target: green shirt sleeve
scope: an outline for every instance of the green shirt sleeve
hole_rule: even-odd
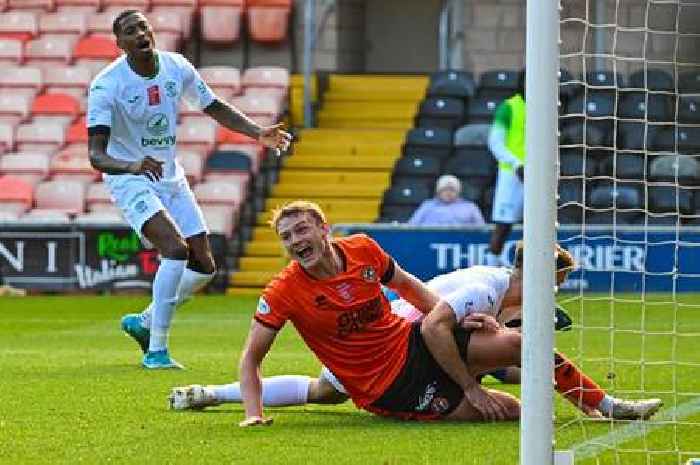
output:
[[[494,115],[494,119],[493,124],[502,128],[507,131],[510,129],[512,116],[512,112],[511,107],[508,101],[503,101],[497,108]]]

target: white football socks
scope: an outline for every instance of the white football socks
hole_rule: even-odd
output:
[[[161,261],[153,283],[153,297],[151,329],[149,347],[149,351],[157,351],[167,349],[167,342],[169,330],[177,298],[177,293],[183,272],[187,261],[163,258]]]
[[[262,398],[264,406],[269,407],[303,405],[307,403],[310,380],[309,376],[293,375],[282,375],[262,379]],[[225,403],[240,403],[242,400],[239,381],[231,384],[206,386],[205,389],[209,390],[218,402]]]
[[[603,399],[600,402],[597,408],[601,413],[608,416],[612,414],[613,407],[614,403],[614,398],[608,394],[607,393]]]
[[[185,267],[180,282],[177,294],[177,300],[174,306],[177,308],[189,299],[192,295],[200,290],[209,282],[213,279],[215,273],[206,274],[195,271]],[[140,315],[140,322],[142,327],[147,328],[151,328],[151,323],[153,307],[153,301],[147,307]]]

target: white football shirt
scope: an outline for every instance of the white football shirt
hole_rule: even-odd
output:
[[[180,101],[183,96],[192,106],[204,109],[214,101],[215,95],[189,61],[177,53],[157,51],[158,69],[155,77],[147,78],[133,72],[124,54],[100,72],[91,83],[88,100],[87,121],[88,128],[101,125],[110,127],[110,135],[106,153],[113,158],[129,161],[137,161],[148,155],[164,162],[163,181],[175,181],[184,177],[184,171],[176,159],[176,143],[177,121]]]
[[[437,276],[426,283],[427,287],[434,291],[439,297],[447,302],[455,313],[457,321],[461,321],[467,315],[473,313],[482,313],[497,317],[505,294],[510,284],[511,270],[504,267],[475,266],[456,270],[449,273]],[[402,299],[392,302],[392,312],[411,321],[416,321],[424,316],[414,306]]]

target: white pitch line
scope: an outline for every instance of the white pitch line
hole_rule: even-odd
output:
[[[670,426],[675,422],[700,412],[700,398],[679,405],[671,410],[664,410],[653,416],[651,420],[634,422],[621,429],[588,440],[573,447],[572,450],[576,459],[583,459],[596,457],[605,451],[609,450],[616,445],[647,434],[654,430]]]

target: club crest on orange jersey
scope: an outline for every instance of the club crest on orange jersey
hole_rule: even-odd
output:
[[[362,273],[361,274],[363,279],[367,282],[373,283],[377,281],[377,275],[375,269],[371,266],[367,266],[362,269]]]

